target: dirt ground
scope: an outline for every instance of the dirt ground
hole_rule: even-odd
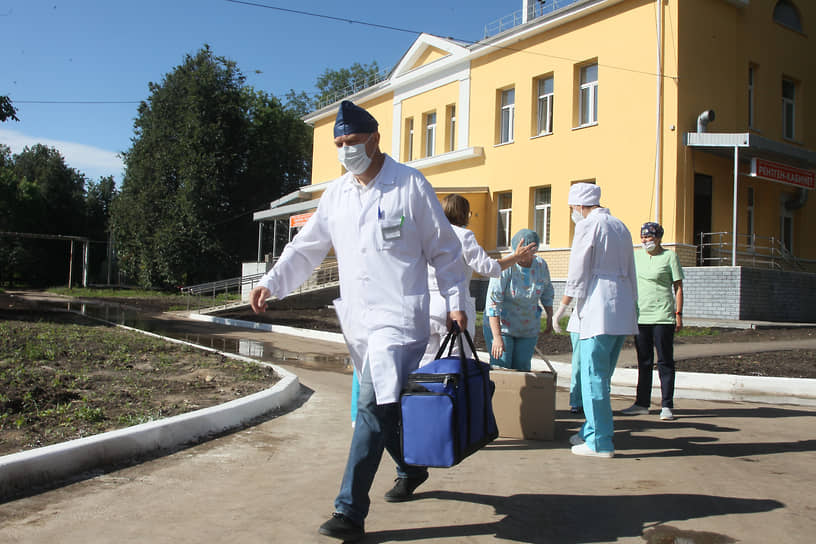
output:
[[[22,301],[0,294],[0,455],[31,449],[210,407],[255,393],[272,386],[278,379],[273,369],[227,358],[223,356],[114,327],[68,312],[44,311]]]
[[[784,351],[737,354],[726,356],[677,360],[677,369],[681,371],[725,374],[807,378],[816,378],[816,350],[797,349]],[[686,335],[675,335],[675,344],[739,343],[816,338],[816,326],[810,327],[781,327],[750,329],[702,328],[686,327]],[[225,317],[310,329],[340,332],[339,322],[333,309],[323,308],[312,310],[272,310],[256,316],[251,310],[240,310],[219,314]],[[540,352],[547,355],[559,355],[571,353],[571,344],[568,334],[548,334],[539,336],[537,346]],[[484,349],[485,343],[481,331],[477,329],[474,343],[478,349]],[[633,347],[633,341],[630,337],[623,348]]]

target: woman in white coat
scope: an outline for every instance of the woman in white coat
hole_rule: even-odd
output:
[[[493,259],[478,243],[473,232],[466,228],[470,217],[470,208],[468,200],[457,194],[451,194],[442,199],[443,209],[461,243],[463,256],[461,264],[466,277],[466,285],[469,285],[474,271],[485,277],[499,277],[502,271],[521,260],[533,257],[537,244],[519,244],[514,252],[500,259]],[[448,330],[446,323],[447,308],[445,300],[440,293],[434,269],[429,268],[430,312],[430,335],[428,344],[420,366],[433,361]],[[465,298],[465,310],[468,322],[467,329],[472,339],[475,334],[476,309],[475,299],[468,294]],[[469,356],[469,347],[464,343],[466,356]],[[458,353],[458,346],[454,346],[454,353]]]
[[[576,183],[570,189],[568,203],[573,211],[573,219],[576,224],[564,295],[554,319],[556,324],[572,300],[576,299],[577,322],[572,322],[580,336],[578,344],[583,408],[586,420],[579,433],[570,438],[573,454],[609,458],[614,456],[613,423],[610,396],[610,383],[625,336],[637,333],[636,301],[637,287],[632,237],[625,225],[605,208],[600,207],[600,187],[587,183]]]

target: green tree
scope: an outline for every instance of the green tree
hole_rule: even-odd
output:
[[[0,96],[0,122],[4,122],[9,119],[16,121],[20,119],[16,116],[17,110],[12,104],[11,100],[6,96]]]
[[[126,168],[121,190],[112,207],[112,225],[119,253],[119,263],[125,273],[145,287],[177,286],[235,276],[240,273],[240,262],[255,257],[257,227],[251,220],[251,212],[307,181],[310,173],[311,129],[275,98],[246,86],[244,77],[234,62],[214,55],[208,45],[189,56],[158,84],[150,83],[150,98],[139,106],[131,148],[123,154]]]
[[[0,204],[6,213],[0,223],[0,230],[16,232],[56,235],[86,236],[85,191],[85,175],[67,166],[63,157],[56,149],[37,144],[12,157],[7,148],[0,149]],[[62,241],[14,238],[5,235],[1,241],[0,259],[5,264],[0,273],[0,281],[15,281],[33,285],[64,282],[65,262],[68,255],[66,243]]]
[[[370,65],[355,63],[347,68],[341,68],[336,70],[328,68],[318,77],[315,86],[317,91],[311,98],[305,91],[297,92],[291,89],[285,96],[287,101],[286,106],[296,112],[301,116],[321,107],[327,105],[353,93],[366,88],[376,83],[382,75],[380,67],[375,60]]]

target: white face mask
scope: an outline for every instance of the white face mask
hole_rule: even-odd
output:
[[[371,164],[372,160],[367,154],[366,149],[368,138],[365,142],[354,145],[338,147],[338,159],[345,168],[354,175],[359,175],[365,172]]]
[[[656,245],[657,244],[653,241],[642,242],[642,246],[647,252],[651,252],[655,249]]]
[[[572,212],[572,213],[571,217],[574,223],[576,224],[585,219],[585,218],[579,209],[574,208]]]

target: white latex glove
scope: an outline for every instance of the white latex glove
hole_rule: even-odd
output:
[[[552,322],[553,330],[557,333],[562,333],[563,331],[560,325],[560,319],[562,318],[568,307],[569,306],[560,303],[559,307],[553,316],[553,324]]]

